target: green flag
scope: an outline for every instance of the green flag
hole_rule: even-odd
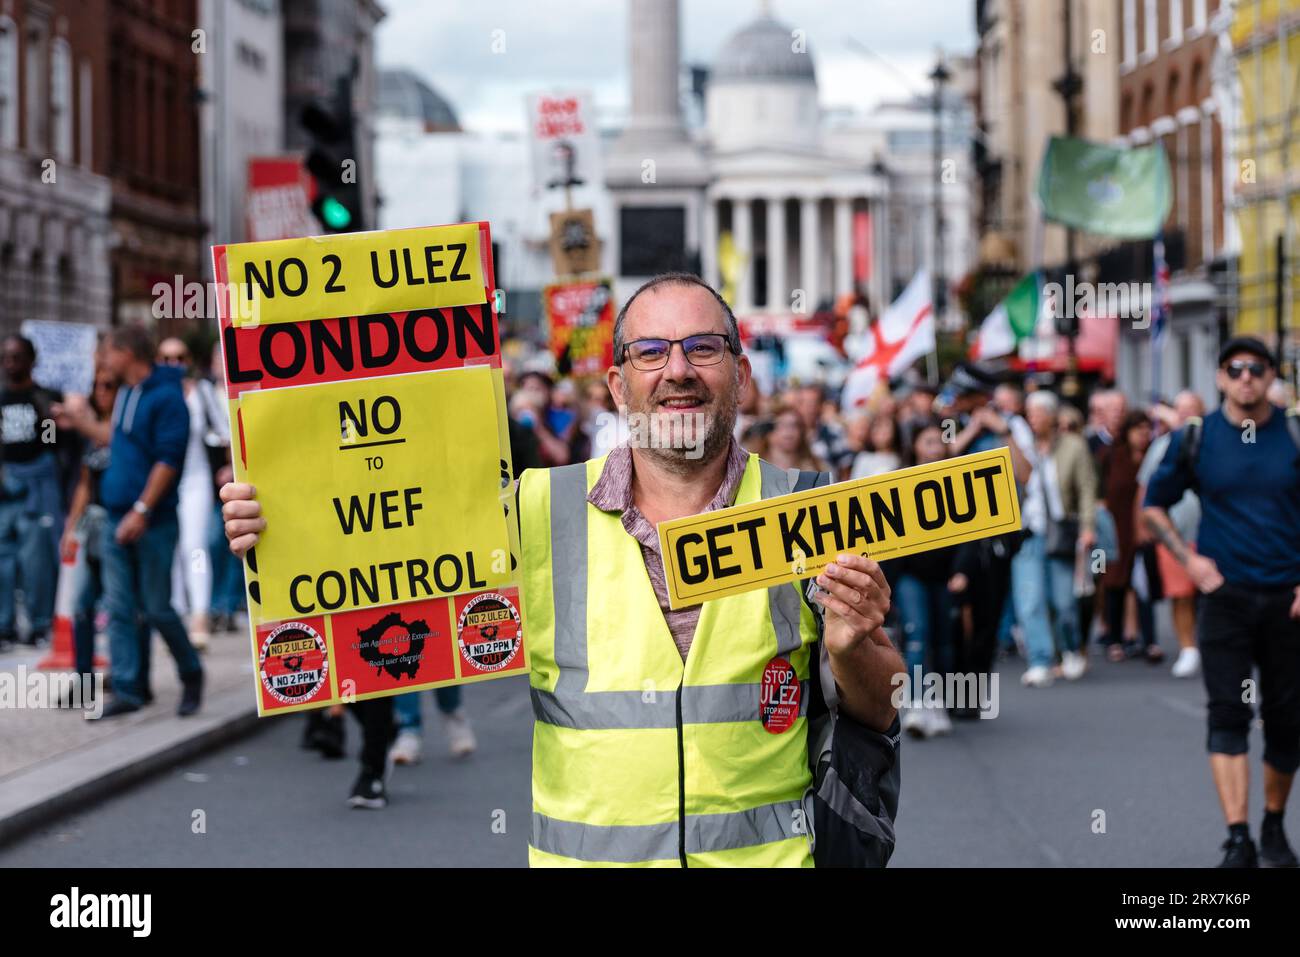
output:
[[[1172,197],[1170,168],[1163,148],[1158,142],[1146,147],[1117,148],[1080,139],[1054,136],[1050,141],[1040,169],[1037,190],[1045,219],[1085,231],[1130,239],[1153,238],[1170,212]]]
[[[1030,337],[1034,334],[1040,311],[1040,275],[1036,272],[1027,275],[1021,279],[1004,300],[1010,326],[1017,341]]]

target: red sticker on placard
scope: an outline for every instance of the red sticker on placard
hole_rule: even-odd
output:
[[[766,666],[763,675],[760,693],[760,720],[767,731],[774,734],[782,733],[790,729],[799,715],[801,691],[801,685],[793,666],[782,657],[773,658]]]
[[[279,624],[263,636],[259,656],[259,675],[266,695],[281,705],[301,704],[314,700],[326,686],[329,665],[326,643],[317,629],[321,627],[320,622],[290,621]]]

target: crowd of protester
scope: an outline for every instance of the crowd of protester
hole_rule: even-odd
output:
[[[3,338],[3,388],[0,405],[0,649],[15,643],[36,647],[52,640],[57,587],[71,589],[74,668],[84,675],[92,674],[97,632],[106,632],[112,700],[96,714],[108,718],[152,704],[152,635],[159,634],[174,661],[181,689],[178,714],[192,715],[201,705],[204,670],[199,655],[214,633],[234,632],[244,599],[242,564],[228,553],[215,492],[231,475],[227,418],[211,362],[194,363],[188,344],[174,337],[159,342],[141,325],[122,325],[104,333],[93,357],[93,383],[89,395],[65,394],[38,386],[31,378],[39,357],[34,343],[19,334]],[[78,686],[94,690],[93,680]]]
[[[1158,666],[1167,655],[1155,628],[1155,606],[1168,600],[1177,652],[1170,673],[1181,679],[1198,675],[1200,664],[1195,637],[1196,589],[1184,568],[1151,534],[1140,517],[1146,487],[1168,447],[1170,434],[1206,409],[1199,395],[1187,391],[1147,406],[1131,407],[1123,393],[1106,383],[1093,383],[1075,404],[1061,396],[1051,375],[994,371],[964,362],[940,385],[914,373],[880,386],[864,405],[843,410],[834,391],[819,383],[793,382],[766,395],[752,384],[739,409],[735,438],[746,449],[781,467],[830,471],[836,481],[867,478],[901,468],[1007,445],[1018,481],[1024,531],[881,563],[894,591],[889,627],[912,673],[987,675],[999,659],[1007,666],[1021,665],[1020,682],[1035,689],[1084,678],[1093,665],[1090,646],[1110,664],[1139,660]],[[525,363],[523,369],[507,369],[514,468],[561,465],[602,454],[626,437],[602,378],[578,382]],[[953,718],[977,717],[979,701],[933,708],[922,703],[920,687],[908,685],[915,700],[904,702],[904,729],[917,738],[950,732]],[[1170,513],[1186,541],[1194,543],[1200,511],[1195,493],[1189,491]],[[1282,408],[1295,404],[1288,387],[1278,380],[1269,399]]]
[[[1168,600],[1177,650],[1170,673],[1178,679],[1197,675],[1196,587],[1183,564],[1153,538],[1141,516],[1145,491],[1180,425],[1206,412],[1200,397],[1188,391],[1145,407],[1131,407],[1122,392],[1101,383],[1087,392],[1083,410],[1054,391],[1052,378],[999,372],[963,362],[940,384],[913,373],[881,386],[858,408],[843,410],[834,391],[817,382],[791,382],[767,394],[752,382],[741,402],[734,437],[742,447],[781,467],[831,472],[836,481],[863,479],[964,454],[1008,446],[1019,491],[1023,531],[883,562],[894,595],[889,630],[913,675],[983,675],[1021,663],[1021,683],[1036,689],[1085,678],[1094,661],[1162,663],[1166,653],[1155,628],[1156,604]],[[140,326],[121,326],[105,332],[95,357],[93,390],[86,398],[43,389],[32,378],[37,349],[21,335],[4,338],[0,423],[0,647],[49,641],[60,565],[75,569],[73,630],[77,671],[91,673],[97,632],[106,632],[113,696],[103,715],[127,714],[153,702],[150,672],[152,636],[158,633],[173,658],[181,689],[179,714],[194,713],[201,701],[203,652],[216,635],[235,630],[244,596],[242,567],[225,546],[218,489],[231,478],[228,424],[221,397],[219,356],[194,356],[190,344],[173,337],[158,343]],[[630,435],[602,378],[555,377],[543,363],[506,360],[513,471],[568,464],[604,454]],[[412,694],[356,712],[371,759],[413,764],[421,755],[422,697]],[[978,716],[982,702],[929,704],[914,681],[903,704],[903,728],[918,739],[952,732],[953,720]],[[476,744],[456,687],[433,697],[453,755],[471,754]],[[332,758],[343,755],[343,711],[310,713],[301,743]],[[1193,550],[1201,508],[1190,490],[1169,511],[1170,520]],[[1295,401],[1279,380],[1268,399],[1288,409]]]

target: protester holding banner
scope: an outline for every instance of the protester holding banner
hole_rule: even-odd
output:
[[[740,451],[732,436],[739,400],[751,374],[731,309],[695,275],[671,274],[651,280],[626,303],[615,324],[615,364],[606,377],[617,404],[631,415],[660,416],[679,442],[618,447],[603,460],[524,474],[519,492],[525,617],[530,624],[532,696],[534,707],[532,864],[598,863],[801,865],[813,863],[800,802],[812,781],[801,697],[821,697],[818,675],[827,668],[825,693],[839,700],[831,757],[856,750],[857,771],[881,761],[872,773],[850,775],[874,792],[853,794],[842,776],[821,782],[824,793],[843,789],[826,807],[877,808],[892,819],[897,799],[877,792],[895,766],[892,744],[883,735],[896,721],[890,683],[903,664],[882,628],[890,597],[878,564],[855,554],[841,554],[817,576],[824,630],[790,583],[713,603],[671,607],[655,524],[790,491],[789,475]],[[250,485],[224,487],[226,533],[236,554],[245,554],[267,527]],[[818,830],[817,860],[834,860],[852,849]],[[702,454],[683,440],[687,421],[704,423]],[[709,692],[737,680],[753,694],[740,699]],[[759,688],[784,689],[761,709]],[[690,655],[697,642],[713,650]],[[821,669],[812,655],[824,648]],[[684,746],[694,757],[681,763]]]
[[[12,334],[2,341],[3,383],[0,393],[0,646],[18,639],[16,628],[16,599],[21,590],[30,627],[23,639],[29,645],[46,638],[52,622],[58,568],[57,539],[63,523],[63,497],[56,448],[58,437],[53,414],[63,395],[37,386],[31,375],[38,356],[31,340]]]

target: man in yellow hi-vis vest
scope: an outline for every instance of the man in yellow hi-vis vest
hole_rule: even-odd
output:
[[[806,718],[812,669],[820,667],[815,642],[823,637],[829,670],[820,681],[843,717],[881,733],[894,723],[891,680],[904,665],[881,626],[889,606],[889,588],[877,563],[856,555],[842,554],[817,577],[822,624],[792,583],[712,600],[690,608],[670,609],[656,523],[791,492],[788,473],[741,450],[733,438],[738,404],[752,374],[730,308],[714,290],[692,274],[666,274],[644,284],[618,314],[608,386],[631,426],[631,440],[599,460],[522,474],[519,490],[524,619],[528,632],[534,724],[530,861],[533,865],[812,866],[813,859],[803,801],[812,783]],[[229,485],[222,490],[226,531],[233,552],[242,556],[266,526],[250,485]],[[764,681],[790,688],[781,707],[761,706]]]

